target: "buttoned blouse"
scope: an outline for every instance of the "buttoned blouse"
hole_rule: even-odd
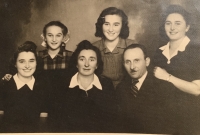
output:
[[[181,52],[185,51],[186,46],[187,46],[190,41],[190,39],[186,36],[182,41],[178,48],[177,48],[171,56],[169,55],[169,51],[170,45],[169,47],[169,43],[168,41],[167,45],[165,45],[159,48],[161,51],[162,49],[162,54],[168,59],[167,63],[170,64],[170,59],[178,54],[179,50]]]
[[[105,42],[104,39],[102,39],[92,44],[95,46],[100,50],[103,62],[104,62],[103,75],[109,78],[113,81],[115,87],[120,81],[121,81],[124,76],[125,72],[123,69],[123,52],[126,47],[134,43],[134,41],[130,39],[124,39],[120,38],[118,43],[117,45],[112,52],[108,49],[104,43]]]

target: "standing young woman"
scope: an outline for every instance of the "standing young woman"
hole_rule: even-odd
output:
[[[102,39],[92,44],[95,46],[101,51],[102,59],[104,63],[103,73],[102,74],[110,78],[113,82],[114,86],[115,86],[121,81],[124,76],[125,72],[123,71],[123,67],[122,54],[124,50],[126,47],[134,42],[133,40],[127,39],[129,35],[128,18],[125,13],[121,10],[115,7],[111,7],[104,9],[97,20],[96,27],[96,31],[95,36],[97,37],[101,37]]]
[[[45,108],[44,107],[46,101],[45,94],[45,90],[48,89],[46,85],[45,81],[40,81],[36,78],[33,75],[36,69],[37,65],[36,44],[30,41],[26,41],[20,46],[19,46],[12,59],[11,63],[14,68],[13,69],[15,68],[15,74],[11,79],[11,80],[6,82],[4,81],[1,85],[0,91],[1,93],[4,110],[3,132],[39,132],[38,125],[37,125],[39,121],[41,111]]]
[[[163,26],[160,30],[164,29],[166,37],[170,40],[167,44],[159,48],[156,53],[154,59],[154,63],[155,67],[154,72],[156,78],[166,81],[168,86],[167,89],[162,90],[164,96],[165,108],[166,114],[165,112],[166,121],[165,126],[168,132],[183,132],[181,133],[188,132],[188,134],[193,134],[190,132],[195,131],[195,126],[197,126],[197,122],[199,117],[199,101],[198,96],[200,93],[200,58],[200,45],[192,42],[186,34],[190,28],[190,14],[184,9],[180,6],[176,5],[172,5],[167,8],[166,12],[163,17]]]

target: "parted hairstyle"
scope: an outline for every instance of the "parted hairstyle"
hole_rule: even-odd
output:
[[[68,28],[62,23],[59,21],[52,21],[48,23],[44,26],[43,31],[44,38],[46,35],[46,31],[48,27],[53,26],[57,26],[61,28],[62,30],[63,35],[66,36],[68,32]]]
[[[19,46],[18,47],[16,51],[11,59],[10,63],[10,67],[9,70],[10,68],[10,73],[13,74],[17,73],[17,68],[15,67],[17,60],[18,57],[21,52],[32,52],[34,55],[36,59],[36,64],[38,61],[36,49],[37,47],[35,43],[31,41],[25,41],[24,43]]]
[[[162,22],[160,28],[159,27],[160,36],[166,38],[164,39],[169,39],[167,35],[166,36],[165,27],[165,23],[166,19],[170,14],[177,13],[181,15],[182,15],[182,16],[184,19],[186,23],[186,25],[191,25],[191,18],[192,20],[190,13],[185,10],[182,6],[178,5],[171,5],[169,6],[168,6],[164,13],[162,15],[162,20],[161,20]]]
[[[115,7],[111,7],[104,9],[101,13],[95,25],[96,25],[96,30],[95,35],[96,37],[100,37],[105,38],[105,35],[103,33],[102,27],[105,22],[105,16],[108,15],[117,15],[121,17],[122,19],[122,26],[121,31],[119,35],[119,37],[123,38],[124,39],[128,38],[129,34],[128,19],[127,15],[124,12],[124,11]]]
[[[77,66],[78,62],[78,57],[81,51],[84,50],[92,50],[96,53],[97,59],[97,69],[95,70],[95,74],[98,75],[100,75],[102,73],[103,69],[103,62],[101,56],[101,54],[98,48],[92,45],[89,41],[85,40],[82,41],[78,44],[76,49],[72,55],[70,61],[69,66],[69,70],[71,73],[69,74],[73,75],[78,72]]]
[[[142,51],[144,55],[145,60],[148,56],[149,58],[146,47],[144,45],[138,44],[132,44],[130,45],[124,49],[123,55],[124,57],[124,54],[127,50],[136,48],[140,48]]]

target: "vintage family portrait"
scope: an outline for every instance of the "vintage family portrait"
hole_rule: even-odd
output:
[[[97,133],[152,134],[193,135],[200,135],[200,130],[200,11],[200,2],[196,0],[85,0],[0,0],[0,79],[0,133]]]

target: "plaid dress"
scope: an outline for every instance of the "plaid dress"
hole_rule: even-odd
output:
[[[64,47],[61,47],[61,48],[58,54],[52,59],[48,53],[48,50],[46,49],[38,52],[38,57],[42,58],[43,64],[43,70],[51,70],[62,69],[66,69],[68,66],[70,58],[72,54],[72,52],[67,50],[66,51]]]

